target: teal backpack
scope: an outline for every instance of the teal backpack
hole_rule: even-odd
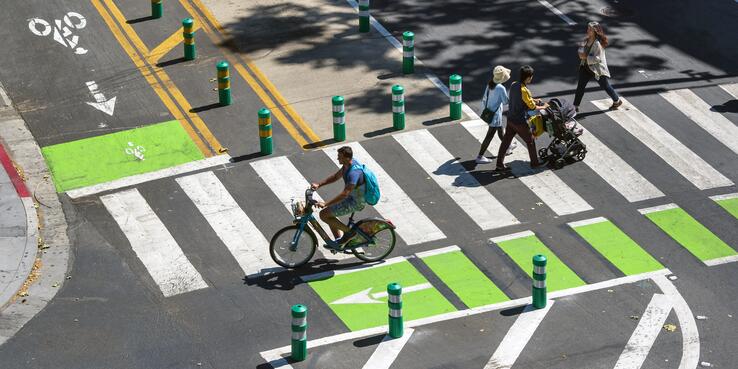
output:
[[[380,201],[381,195],[378,181],[376,175],[369,169],[363,164],[355,164],[351,166],[351,170],[359,169],[363,172],[365,181],[364,183],[365,189],[364,198],[367,203],[371,205],[375,205]]]

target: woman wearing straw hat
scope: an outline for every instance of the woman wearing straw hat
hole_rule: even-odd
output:
[[[483,155],[488,148],[496,132],[501,141],[504,134],[502,124],[502,104],[508,104],[509,100],[507,92],[503,84],[510,79],[510,70],[503,66],[499,65],[493,69],[493,75],[485,89],[484,96],[482,100],[482,113],[481,117],[489,126],[487,133],[483,141],[476,159],[476,164],[484,164],[492,162]],[[515,147],[514,145],[507,150],[506,155],[509,155]]]

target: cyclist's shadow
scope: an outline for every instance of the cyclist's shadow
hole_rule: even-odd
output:
[[[269,290],[291,290],[296,286],[305,282],[302,277],[321,273],[325,273],[325,278],[329,278],[333,275],[333,271],[361,266],[368,263],[360,261],[338,264],[340,260],[321,258],[317,258],[300,267],[294,269],[276,268],[266,271],[261,275],[252,277],[248,276],[243,278],[244,284],[250,286],[257,286]]]

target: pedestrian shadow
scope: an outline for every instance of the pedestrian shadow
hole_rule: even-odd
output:
[[[594,110],[596,111],[582,112],[576,114],[575,119],[579,120],[583,120],[590,116],[592,116],[606,113],[608,111],[604,110]]]
[[[724,103],[725,104],[712,106],[710,110],[714,112],[725,113],[738,113],[738,100],[734,99],[726,102]]]
[[[438,175],[452,176],[455,177],[452,183],[453,187],[474,187],[485,186],[496,182],[502,179],[517,177],[510,171],[498,171],[494,170],[494,163],[478,165],[474,159],[459,161],[460,157],[456,157],[445,162],[432,173]],[[478,167],[482,169],[482,165],[492,165],[490,169],[476,170]]]

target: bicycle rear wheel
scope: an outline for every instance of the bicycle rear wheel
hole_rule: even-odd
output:
[[[297,268],[307,263],[313,256],[316,250],[317,244],[317,239],[314,233],[310,228],[306,226],[297,241],[295,247],[291,245],[296,233],[299,229],[299,225],[292,225],[283,228],[276,233],[272,238],[270,244],[270,254],[273,260],[279,265],[286,268]]]
[[[353,252],[356,257],[364,261],[371,262],[382,260],[392,252],[396,242],[396,235],[394,230],[390,225],[383,221],[375,220],[386,224],[377,228],[381,229],[373,234],[371,238],[372,238],[367,245],[355,248]]]

